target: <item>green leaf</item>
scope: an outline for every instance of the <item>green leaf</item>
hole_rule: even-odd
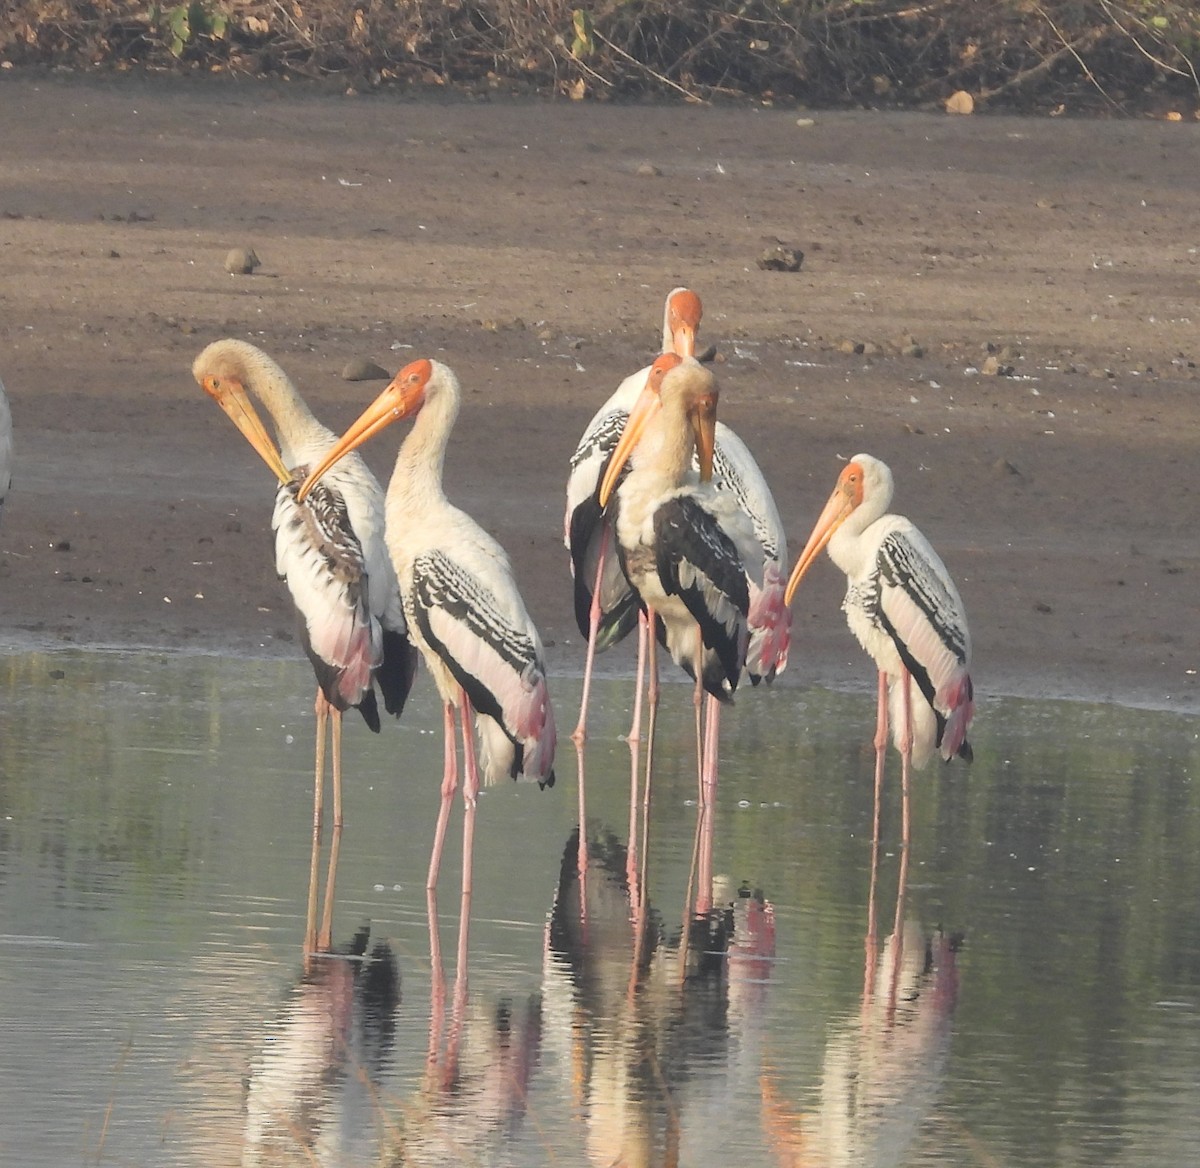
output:
[[[182,44],[187,42],[191,35],[191,31],[188,6],[180,5],[168,11],[167,18],[168,29],[174,39]],[[173,46],[172,51],[176,51]]]
[[[594,28],[590,15],[585,9],[575,9],[572,14],[572,26],[575,34],[571,50],[572,56],[583,60],[595,53],[595,45],[593,36]]]

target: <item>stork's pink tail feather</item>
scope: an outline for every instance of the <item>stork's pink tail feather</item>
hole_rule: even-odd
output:
[[[791,609],[784,603],[785,585],[778,565],[772,561],[765,565],[763,585],[761,589],[751,583],[748,621],[750,636],[745,662],[747,671],[753,679],[764,678],[770,680],[786,668],[789,648],[792,617]]]
[[[963,671],[936,696],[942,708],[948,711],[940,749],[943,759],[950,760],[958,754],[967,738],[967,732],[974,713],[973,687],[970,675]]]

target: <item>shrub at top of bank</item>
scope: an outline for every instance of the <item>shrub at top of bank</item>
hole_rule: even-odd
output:
[[[580,8],[577,0],[359,0],[197,0],[148,4],[134,0],[10,0],[0,18],[0,61],[88,68],[204,69],[299,77],[337,77],[358,88],[392,84],[446,85],[596,98],[669,95],[702,101],[720,97],[791,100],[825,104],[917,105],[938,103],[957,89],[973,93],[977,104],[1122,108],[1159,101],[1200,103],[1200,10],[1185,0],[998,0],[986,4],[951,0],[607,0]]]

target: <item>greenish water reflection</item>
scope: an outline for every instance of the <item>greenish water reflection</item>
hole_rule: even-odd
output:
[[[364,977],[302,978],[299,956],[307,878],[312,733],[311,680],[304,663],[63,652],[0,658],[0,1150],[10,1163],[608,1163],[616,1147],[629,1163],[1131,1165],[1200,1162],[1200,1121],[1193,1102],[1200,1059],[1200,823],[1197,720],[1158,712],[1051,702],[989,701],[979,711],[974,763],[919,775],[898,1005],[890,1019],[862,1000],[866,970],[886,982],[887,945],[864,965],[871,794],[871,697],[792,688],[746,693],[724,724],[715,863],[730,888],[762,889],[775,938],[772,959],[761,934],[718,974],[680,989],[678,948],[696,818],[689,693],[669,686],[657,760],[650,895],[661,936],[635,1004],[623,1001],[632,951],[620,878],[605,884],[610,927],[595,929],[585,958],[546,941],[576,814],[573,752],[566,742],[555,791],[518,787],[486,793],[479,812],[469,1000],[459,1005],[456,1058],[427,1067],[431,993],[424,883],[441,767],[441,716],[426,684],[400,724],[347,730],[347,822],[339,867],[337,937],[347,942],[366,921],[377,959],[400,974],[398,997]],[[627,683],[601,683],[587,754],[589,835],[622,847],[628,818]],[[451,948],[456,906],[456,814],[443,870],[442,927]],[[880,920],[890,923],[899,858],[884,857]],[[578,685],[557,687],[560,721],[569,722]],[[302,1072],[292,1111],[273,1092]],[[282,1138],[256,1144],[267,1115],[280,1121]],[[885,838],[898,838],[897,806],[889,798]]]

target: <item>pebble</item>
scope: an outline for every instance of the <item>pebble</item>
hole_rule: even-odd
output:
[[[341,373],[342,380],[350,382],[381,380],[389,380],[392,374],[375,362],[365,358],[351,358],[343,367]]]
[[[224,268],[228,273],[238,275],[250,275],[256,269],[261,266],[261,262],[253,250],[248,248],[234,248],[227,253],[224,260]]]
[[[766,248],[757,260],[757,267],[762,270],[796,272],[800,270],[804,259],[804,252],[781,245]]]

